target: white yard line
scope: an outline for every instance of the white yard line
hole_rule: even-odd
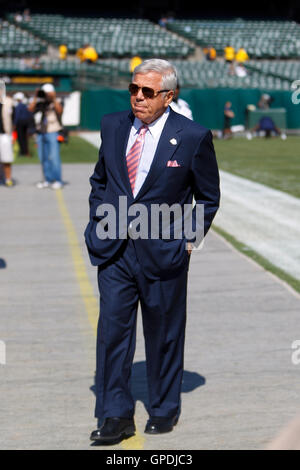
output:
[[[98,148],[99,148],[101,140],[100,135],[100,131],[95,131],[97,132],[80,132],[78,135],[89,142],[90,143]]]
[[[221,171],[221,191],[222,197],[220,209],[214,220],[215,225],[221,228],[263,256],[276,266],[282,269],[297,279],[300,279],[300,199],[258,183]]]
[[[272,263],[297,279],[300,279],[300,199],[283,192],[238,176],[233,175],[227,172],[220,171],[221,183],[221,205],[213,223],[267,259]],[[100,132],[87,132],[79,135],[99,148],[100,142]]]

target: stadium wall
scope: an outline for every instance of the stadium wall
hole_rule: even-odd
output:
[[[293,104],[291,98],[293,92],[285,91],[273,91],[254,89],[235,89],[223,88],[215,89],[182,89],[180,97],[184,99],[190,104],[193,114],[194,120],[211,129],[222,129],[224,120],[223,113],[224,105],[226,101],[231,101],[235,116],[231,125],[246,125],[246,107],[250,104],[256,105],[258,102],[262,93],[268,93],[273,97],[272,108],[285,108],[287,113],[287,129],[294,129],[300,128],[300,105]],[[82,92],[81,109],[81,118],[80,120],[82,129],[99,130],[100,126],[100,121],[103,115],[112,112],[125,110],[130,108],[129,94],[127,90],[107,89],[100,89],[98,90],[87,90]]]

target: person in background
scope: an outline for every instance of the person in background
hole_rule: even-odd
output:
[[[224,58],[227,63],[232,63],[234,61],[235,57],[235,50],[233,46],[227,45],[224,49]]]
[[[14,14],[14,19],[17,23],[21,23],[23,21],[23,17],[21,13],[20,12],[16,12],[15,16]]]
[[[33,116],[28,109],[25,103],[25,96],[21,91],[12,96],[16,104],[14,108],[13,119],[14,129],[17,133],[17,138],[19,146],[19,156],[30,156],[29,151],[28,139],[29,135],[29,129],[33,127]]]
[[[172,102],[171,101],[170,107],[176,112],[183,115],[192,120],[193,120],[193,117],[192,112],[188,103],[184,100],[180,98],[179,97],[180,89],[180,85],[178,81],[177,85]]]
[[[35,96],[28,107],[30,112],[32,112],[36,117],[37,139],[38,153],[42,166],[44,181],[37,183],[37,189],[43,189],[49,187],[53,189],[58,189],[62,188],[60,148],[58,140],[58,131],[62,129],[61,120],[63,109],[62,103],[57,99],[55,89],[52,84],[47,83],[43,85],[41,89],[36,90]]]
[[[264,134],[265,138],[269,138],[273,136],[271,135],[280,136],[284,141],[286,138],[286,134],[279,129],[276,125],[273,119],[269,116],[263,116],[259,121],[255,127],[253,129],[251,135],[254,134],[258,135],[262,132]]]
[[[96,62],[98,59],[98,55],[94,47],[93,47],[89,44],[88,44],[84,46],[83,51],[83,60],[88,63],[92,64]]]
[[[207,51],[206,56],[207,60],[212,61],[214,61],[215,60],[217,56],[216,49],[214,47],[210,46]]]
[[[32,19],[31,18],[30,10],[31,9],[27,8],[25,10],[24,8],[23,15],[23,21],[28,22]]]
[[[65,44],[61,44],[59,47],[59,56],[60,60],[66,60],[67,56],[68,50],[67,46]]]
[[[76,56],[80,61],[81,63],[84,62],[84,53],[83,55],[84,46],[80,47],[76,52]]]
[[[260,109],[264,109],[262,110],[269,109],[271,104],[273,100],[273,98],[268,94],[265,93],[261,95],[260,99],[257,104],[257,107]]]
[[[226,139],[232,137],[231,122],[235,115],[232,109],[232,103],[229,101],[228,100],[225,104],[224,111],[224,119],[223,138]]]
[[[162,15],[158,22],[159,26],[163,27],[161,28],[166,28],[167,24],[167,17],[164,15]]]
[[[235,75],[242,78],[246,76],[247,76],[247,71],[243,63],[237,63],[235,66]]]
[[[130,72],[132,73],[134,71],[135,67],[137,67],[141,62],[142,64],[142,60],[140,56],[134,56],[130,61]]]
[[[249,60],[249,57],[246,51],[242,46],[237,52],[235,56],[235,59],[237,63],[243,63]]]
[[[12,187],[14,184],[12,178],[12,173],[13,151],[12,142],[13,120],[13,102],[12,98],[6,95],[4,91],[0,87],[0,163],[2,163],[4,178],[5,185],[8,187]]]
[[[161,16],[158,22],[159,26],[163,27],[161,28],[166,28],[168,23],[170,23],[174,21],[175,13],[171,11],[168,11],[166,15],[164,14]]]

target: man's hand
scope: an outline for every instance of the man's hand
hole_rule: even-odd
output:
[[[191,255],[193,248],[193,246],[191,242],[189,242],[187,243],[188,251],[188,255]]]
[[[52,92],[48,92],[47,95],[48,100],[54,102],[56,99],[56,92],[54,91]]]

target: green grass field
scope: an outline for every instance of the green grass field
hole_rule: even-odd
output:
[[[255,138],[250,141],[244,138],[236,138],[228,140],[221,140],[215,139],[214,142],[219,168],[232,173],[286,192],[300,198],[300,137],[296,136],[290,136],[285,141],[278,138]],[[96,162],[98,157],[98,149],[83,139],[75,135],[71,135],[68,144],[61,144],[61,155],[62,163],[85,163]],[[16,157],[14,164],[39,163],[36,146],[31,138],[30,146],[33,157],[29,158],[20,157]]]
[[[220,169],[231,173],[266,185],[275,189],[280,190],[296,197],[300,197],[300,137],[296,136],[292,136],[284,140],[277,138],[266,139],[264,138],[256,138],[250,141],[242,138],[236,138],[228,140],[215,140],[214,142],[218,163]],[[214,229],[237,249],[258,263],[264,268],[283,280],[299,293],[300,291],[300,281],[294,278],[279,268],[273,265],[266,259],[250,248],[246,245],[235,239],[232,235],[213,225]]]
[[[69,138],[69,142],[60,144],[61,154],[61,159],[63,164],[74,163],[92,163],[97,161],[98,155],[98,149],[88,142],[80,137],[72,134]],[[15,148],[15,159],[14,164],[26,164],[39,163],[39,160],[37,152],[37,147],[32,137],[29,144],[30,150],[32,157],[21,157],[17,155],[18,151],[17,146]]]
[[[239,251],[247,256],[263,267],[266,270],[272,273],[281,279],[292,287],[296,291],[300,294],[300,281],[278,267],[273,264],[268,260],[252,249],[248,246],[241,242],[231,235],[219,227],[216,227],[213,223],[212,228],[220,235]]]
[[[300,137],[296,136],[292,136],[284,140],[277,138],[255,138],[250,141],[244,138],[236,138],[228,140],[215,140],[214,142],[218,163],[220,169],[249,179],[288,193],[296,197],[300,197]]]

